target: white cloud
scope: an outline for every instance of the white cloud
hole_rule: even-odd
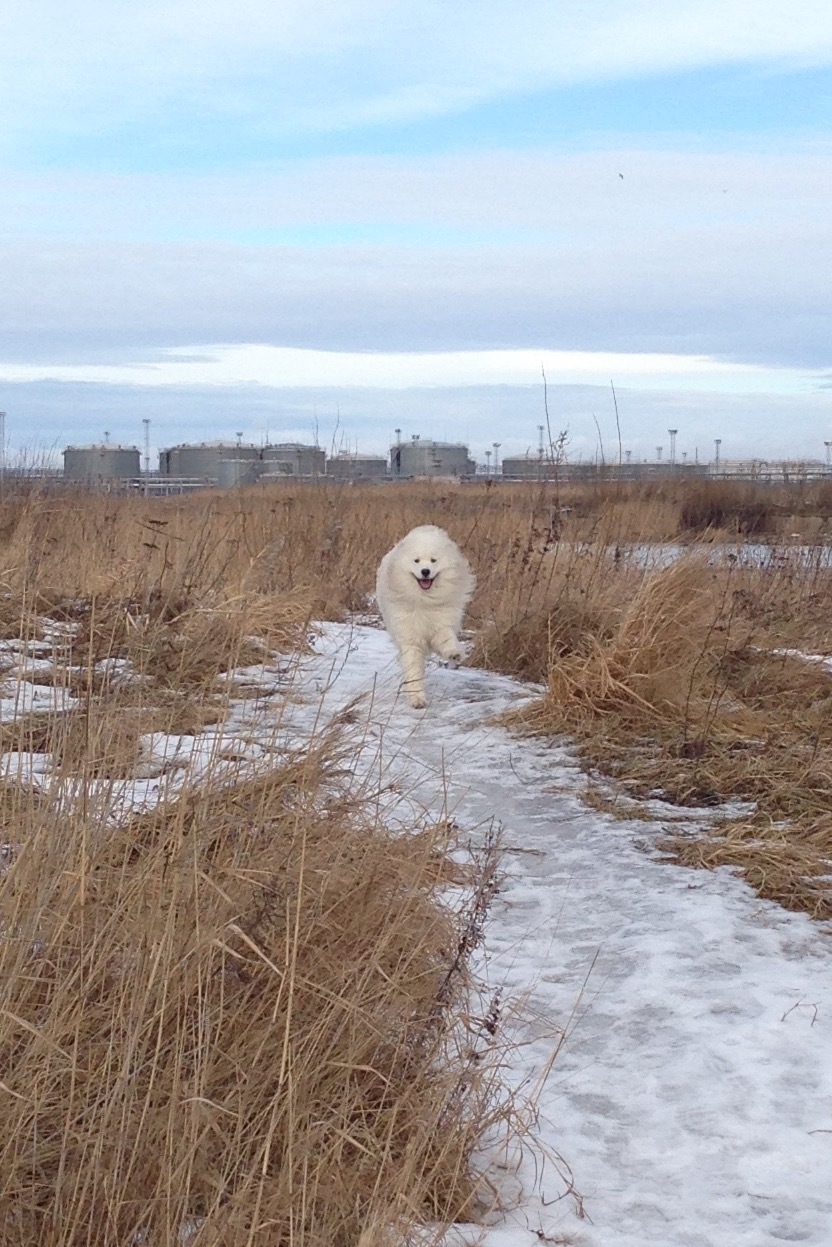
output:
[[[549,0],[417,0],[321,0],[313,6],[300,0],[201,0],[137,2],[125,5],[86,0],[68,6],[60,0],[30,0],[5,20],[0,58],[0,122],[9,141],[36,138],[41,132],[92,133],[153,118],[162,125],[175,121],[174,105],[186,103],[207,115],[223,115],[267,131],[334,130],[381,121],[416,119],[457,110],[475,102],[544,87],[739,62],[806,65],[828,64],[832,55],[832,7],[824,0],[694,0],[573,0],[555,5]]]
[[[531,239],[573,242],[595,236],[642,237],[642,246],[657,229],[789,227],[796,232],[828,231],[832,198],[832,143],[818,141],[797,146],[792,139],[786,150],[703,152],[645,149],[632,144],[574,154],[548,149],[413,156],[356,156],[300,159],[223,175],[180,172],[164,174],[83,174],[54,171],[6,175],[0,200],[0,229],[9,236],[131,241],[195,241],[244,239],[252,232],[267,236],[287,229],[350,226],[502,231],[515,245]]]
[[[534,350],[404,353],[342,353],[281,348],[260,344],[196,347],[165,351],[161,359],[124,365],[0,365],[0,380],[9,383],[44,381],[161,387],[237,387],[252,385],[280,388],[362,387],[387,389],[421,387],[519,386],[540,383],[542,369],[554,385],[600,385],[612,379],[635,389],[729,393],[805,394],[821,385],[823,375],[799,369],[769,368],[746,364],[731,364],[701,356]]]
[[[771,364],[828,365],[832,290],[827,276],[832,260],[832,160],[828,144],[782,153],[729,152],[718,154],[624,150],[577,154],[492,152],[458,157],[312,160],[232,177],[171,175],[145,178],[48,174],[7,178],[0,204],[0,231],[21,241],[0,245],[4,289],[0,312],[0,358],[35,350],[53,361],[81,343],[89,359],[99,349],[130,345],[179,346],[192,342],[259,343],[340,351],[408,351],[535,347],[709,355]],[[83,245],[64,240],[78,236],[84,220]]]

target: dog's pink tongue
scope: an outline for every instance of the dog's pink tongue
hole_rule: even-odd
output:
[[[418,582],[421,588],[425,590],[429,590],[432,585],[432,578],[419,578]]]

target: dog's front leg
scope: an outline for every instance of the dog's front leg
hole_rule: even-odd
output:
[[[423,649],[417,646],[403,646],[400,653],[401,663],[404,678],[403,683],[406,694],[411,705],[416,709],[424,709],[426,705],[424,682],[425,668],[425,654]]]
[[[463,656],[459,640],[451,628],[442,628],[437,631],[433,638],[433,649],[444,660],[456,664],[462,661]]]

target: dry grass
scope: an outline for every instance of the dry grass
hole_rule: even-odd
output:
[[[112,696],[111,674],[89,669],[104,657],[126,656],[148,680],[148,706],[189,687],[191,702],[210,704],[217,672],[258,657],[257,636],[271,649],[297,645],[312,618],[340,618],[367,605],[380,555],[411,526],[438,518],[468,553],[480,580],[468,617],[476,635],[473,662],[546,684],[549,691],[533,719],[535,730],[575,733],[588,760],[641,794],[656,792],[683,804],[716,804],[735,795],[758,802],[758,823],[794,818],[794,776],[816,775],[805,759],[818,756],[824,770],[824,737],[783,691],[765,707],[749,694],[739,669],[772,679],[766,655],[786,646],[832,653],[832,585],[826,547],[759,555],[757,565],[726,559],[711,567],[704,556],[726,541],[811,531],[820,543],[832,516],[832,494],[826,482],[762,488],[744,483],[662,481],[643,484],[469,486],[425,483],[391,487],[289,486],[164,499],[27,496],[4,510],[6,615],[25,619],[32,636],[41,627],[29,604],[76,625],[70,658],[82,671],[69,684],[83,698]],[[632,552],[645,542],[678,541],[680,533],[691,546],[691,554],[670,569],[646,572]],[[795,660],[772,686],[809,696]],[[825,869],[823,836],[806,833],[813,847],[807,872]],[[809,807],[827,799],[811,778]],[[791,883],[782,898],[795,904]]]
[[[670,846],[692,866],[735,866],[762,894],[821,917],[832,916],[832,684],[825,669],[775,650],[789,646],[832,649],[832,586],[824,558],[782,558],[754,567],[693,552],[664,569],[644,571],[627,546],[678,535],[686,496],[677,487],[455,487],[443,484],[388,488],[291,487],[165,500],[30,496],[3,504],[0,631],[37,640],[58,619],[53,681],[81,699],[65,716],[27,716],[3,727],[2,747],[51,753],[57,780],[76,777],[76,803],[4,784],[0,800],[7,841],[0,864],[0,1080],[0,1247],[173,1246],[189,1224],[199,1247],[262,1243],[376,1247],[409,1222],[474,1217],[482,1194],[470,1170],[471,1149],[502,1110],[483,1051],[493,1042],[497,1006],[471,1011],[468,963],[493,889],[494,849],[468,874],[469,904],[454,911],[448,827],[396,839],[374,824],[359,796],[345,794],[334,736],[268,778],[192,792],[106,833],[92,784],[130,774],[147,731],[196,731],[224,712],[216,676],[273,650],[302,647],[309,620],[366,608],[379,557],[407,528],[439,518],[469,555],[481,581],[469,615],[476,632],[475,662],[543,682],[547,690],[517,723],[523,730],[573,736],[587,761],[637,800],[658,795],[683,807],[743,798],[756,812]],[[824,526],[825,493],[768,494],[771,529],[803,519]],[[685,524],[715,540],[713,496],[694,515],[692,495]],[[722,508],[721,535],[735,537],[742,524]]]
[[[443,825],[395,838],[373,820],[373,794],[344,786],[346,723],[269,777],[189,790],[149,814],[112,826],[105,782],[133,774],[148,732],[197,731],[224,714],[229,695],[216,676],[273,651],[302,648],[310,617],[362,603],[368,566],[355,561],[355,583],[333,576],[343,551],[313,558],[313,543],[339,526],[329,500],[252,507],[207,498],[159,508],[133,499],[32,499],[9,528],[4,573],[7,615],[25,621],[26,636],[53,636],[53,670],[32,675],[80,699],[64,714],[28,714],[2,726],[2,748],[51,755],[54,787],[40,794],[7,783],[0,791],[6,842],[0,862],[0,1080],[0,1247],[117,1247],[140,1242],[173,1247],[187,1230],[195,1247],[271,1244],[381,1245],[417,1222],[476,1218],[489,1191],[472,1172],[471,1153],[490,1125],[510,1111],[496,1084],[496,1064],[482,1059],[494,1042],[499,1009],[472,996],[469,965],[494,887],[495,845],[464,873],[451,859],[452,831]]]
[[[761,625],[757,603],[773,595],[759,573],[724,562],[714,566],[695,554],[654,572],[611,574],[594,601],[605,609],[603,626],[582,633],[573,648],[555,653],[551,649],[552,624],[541,624],[540,638],[551,656],[546,695],[512,717],[524,730],[544,734],[568,734],[576,740],[588,765],[621,782],[630,798],[659,798],[679,806],[716,807],[731,799],[754,803],[754,815],[715,824],[704,842],[678,837],[671,847],[688,864],[735,865],[762,894],[817,917],[832,917],[832,713],[832,679],[825,668],[774,649],[780,633],[773,619]],[[829,573],[822,586],[815,575],[813,593],[806,598],[814,612],[819,587],[830,601]],[[799,600],[790,602],[789,627],[799,623]]]
[[[468,965],[493,885],[493,855],[482,863],[468,904],[455,912],[443,902],[449,844],[447,827],[394,839],[329,794],[338,758],[327,740],[288,768],[225,791],[192,792],[113,831],[47,803],[6,831],[19,847],[0,891],[2,1009],[0,1031],[3,1096],[0,1102],[0,1244],[175,1244],[190,1223],[196,1244],[350,1244],[419,1218],[444,1221],[476,1214],[477,1189],[469,1167],[470,1150],[495,1111],[493,1088],[479,1064],[496,1019],[469,1017]]]

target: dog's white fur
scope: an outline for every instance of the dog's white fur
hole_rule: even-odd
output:
[[[432,525],[414,528],[383,557],[378,570],[376,586],[377,601],[385,624],[397,648],[404,676],[404,688],[411,705],[419,710],[426,706],[424,683],[425,664],[428,653],[434,652],[447,661],[460,662],[462,655],[458,634],[466,607],[475,588],[475,578],[462,552],[443,529]],[[424,569],[430,573],[428,577],[421,576]],[[422,587],[427,579],[430,587]]]

